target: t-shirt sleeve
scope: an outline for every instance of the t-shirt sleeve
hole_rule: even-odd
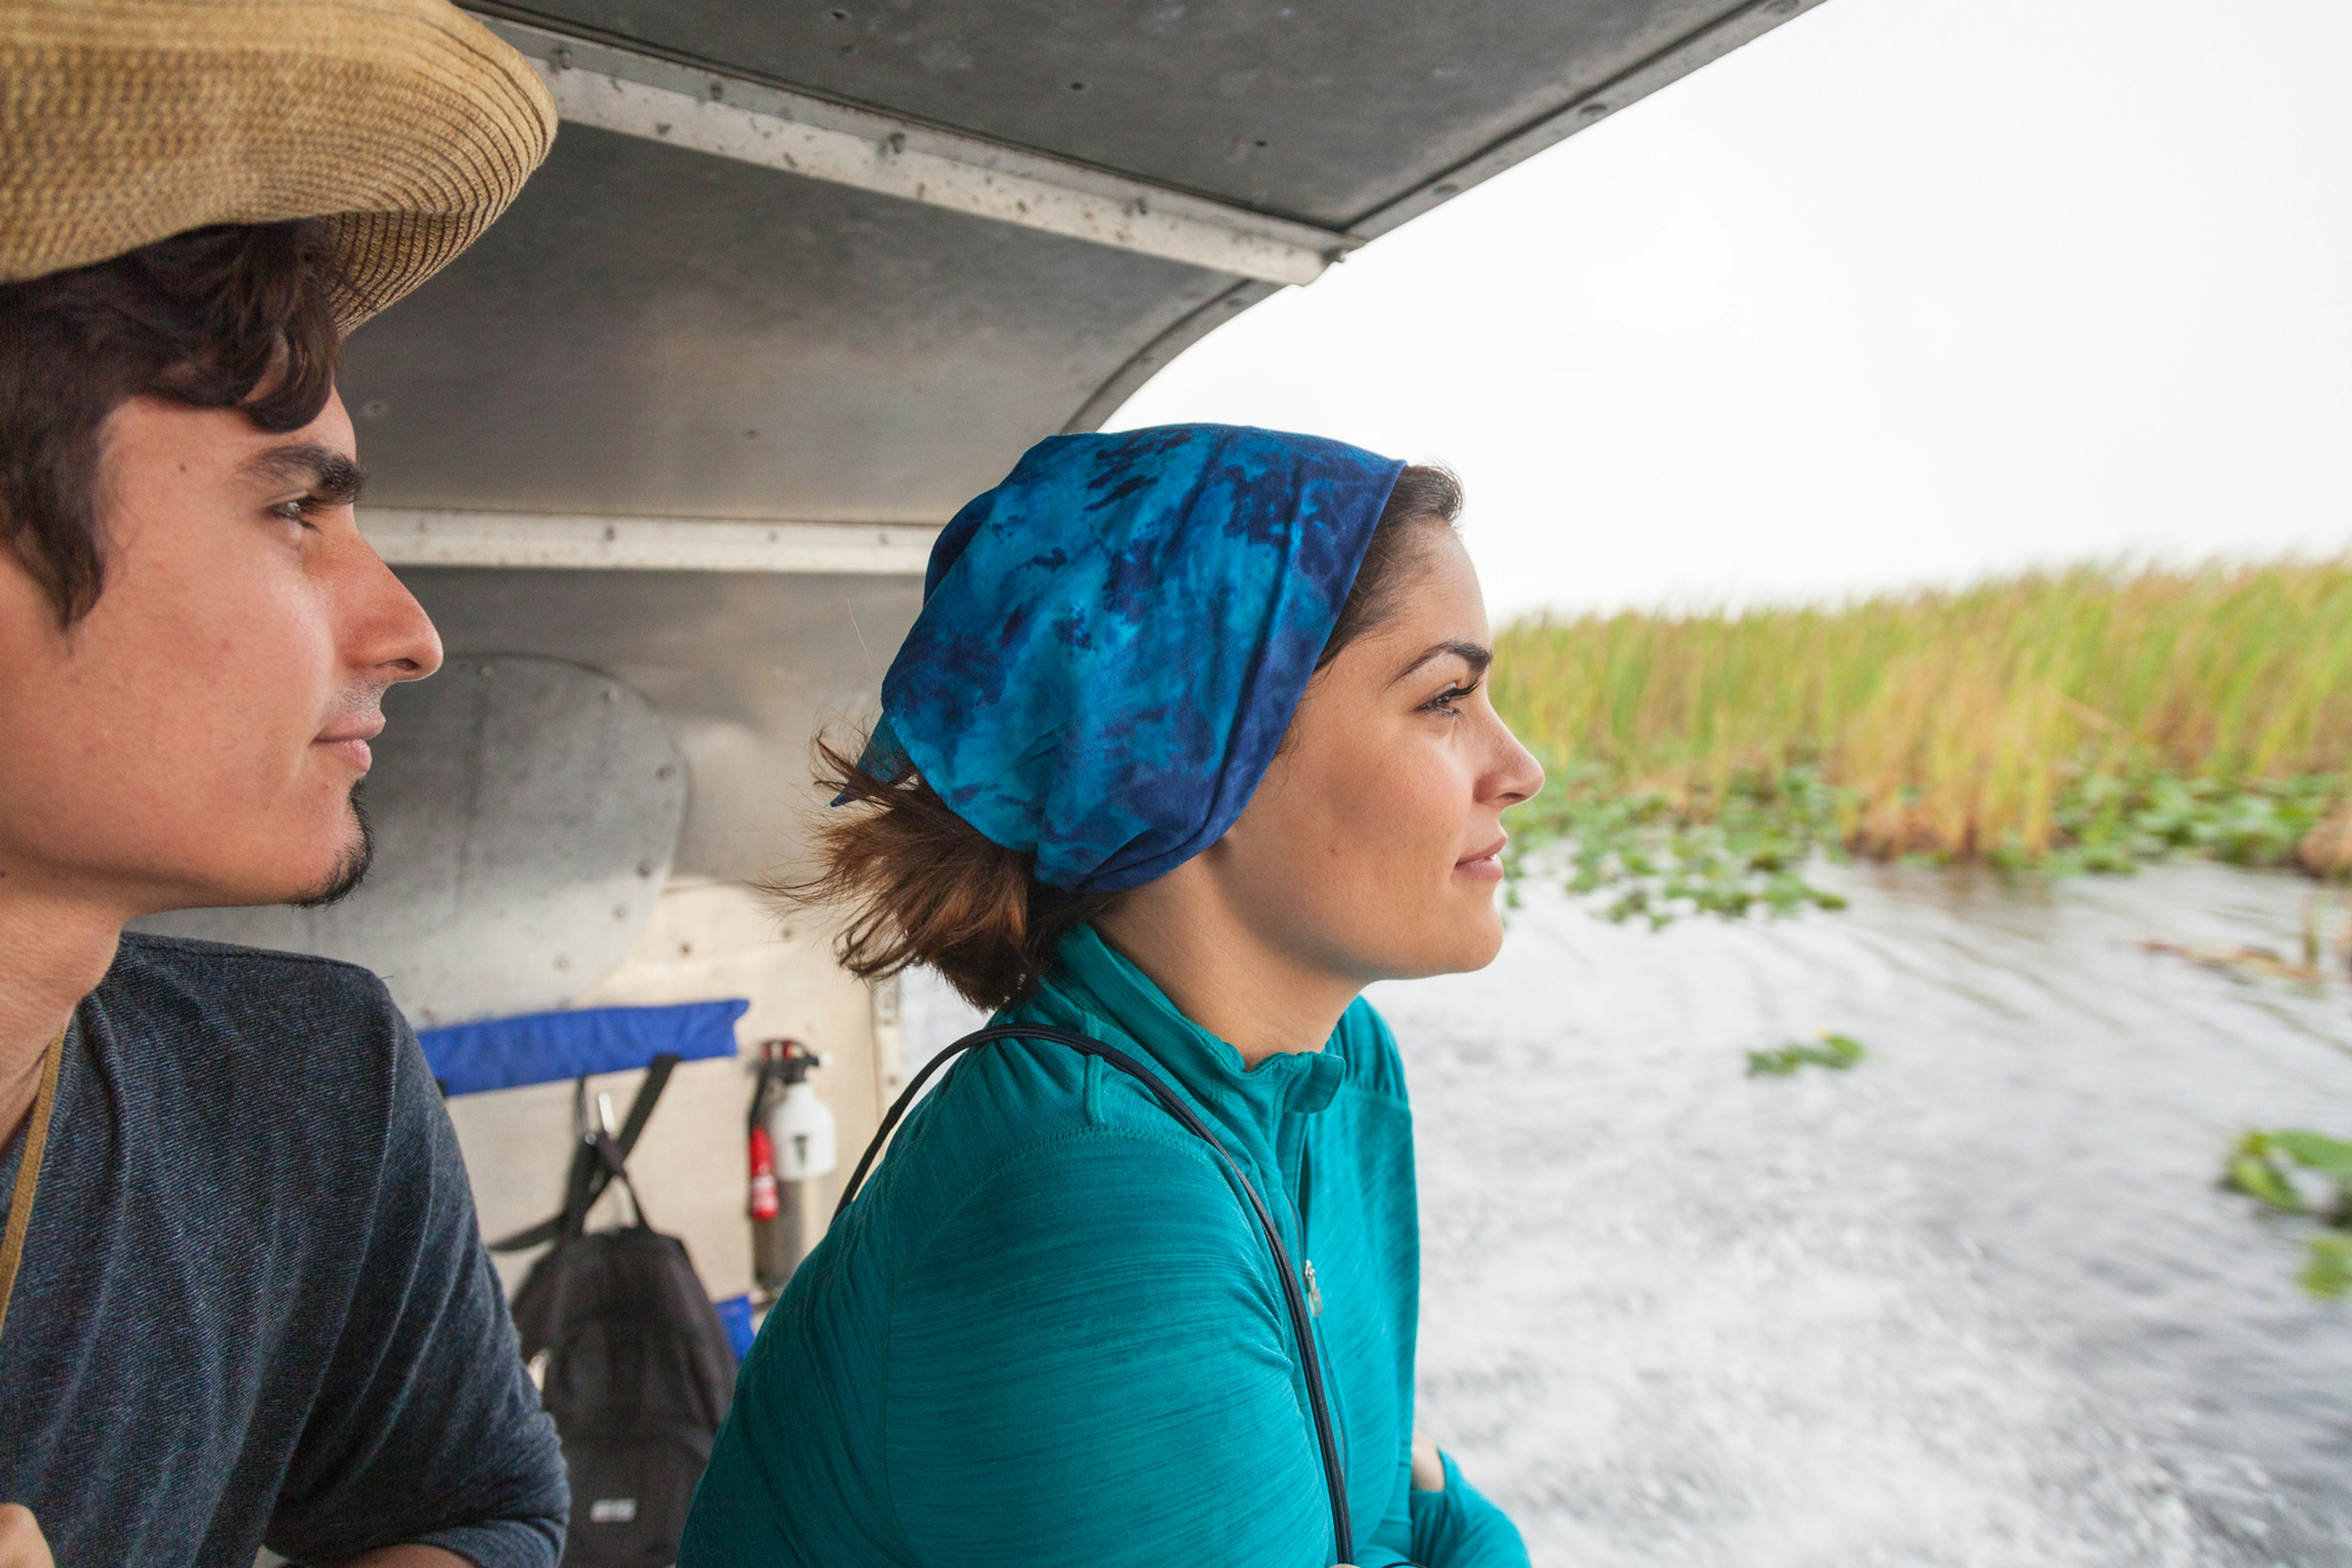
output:
[[[1529,1559],[1519,1531],[1505,1513],[1467,1482],[1452,1456],[1442,1455],[1445,1485],[1441,1491],[1411,1493],[1412,1559],[1427,1568],[1528,1568]]]
[[[342,1322],[308,1325],[334,1342],[333,1352],[265,1535],[270,1549],[297,1561],[334,1560],[396,1542],[436,1545],[485,1568],[553,1568],[562,1552],[570,1499],[558,1437],[521,1362],[511,1320],[481,1237],[456,1135],[415,1037],[394,1015],[398,1037],[377,1202],[356,1289]]]
[[[892,1512],[920,1560],[973,1568],[1249,1563],[1254,1568],[1327,1568],[1331,1530],[1313,1426],[1300,1391],[1270,1258],[1227,1182],[1203,1153],[1134,1131],[1096,1130],[1027,1153],[991,1177],[942,1226],[900,1287],[890,1324],[886,1457]]]

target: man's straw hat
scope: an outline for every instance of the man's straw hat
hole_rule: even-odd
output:
[[[0,283],[95,263],[197,226],[318,217],[331,224],[345,277],[335,311],[345,331],[403,295],[458,254],[503,211],[550,148],[557,121],[549,94],[520,54],[443,0],[0,0]]]

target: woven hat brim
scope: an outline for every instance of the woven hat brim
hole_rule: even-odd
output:
[[[462,251],[506,209],[551,146],[557,118],[546,89],[518,52],[444,0],[0,0],[0,283],[103,261],[194,227],[314,217],[329,221],[343,274],[334,306],[345,331],[408,292]]]

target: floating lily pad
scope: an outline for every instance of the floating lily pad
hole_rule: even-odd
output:
[[[1808,1064],[1837,1071],[1848,1070],[1865,1058],[1867,1051],[1859,1042],[1843,1034],[1823,1034],[1819,1043],[1795,1042],[1774,1049],[1748,1052],[1748,1071],[1752,1076],[1790,1076]]]

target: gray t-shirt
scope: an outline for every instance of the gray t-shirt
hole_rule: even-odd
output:
[[[333,961],[129,934],[107,979],[81,1007],[70,1035],[26,1253],[0,1344],[0,1499],[33,1508],[62,1568],[252,1567],[260,1544],[299,1563],[331,1561],[397,1542],[430,1542],[488,1568],[551,1568],[560,1557],[569,1498],[558,1440],[519,1357],[513,1328],[479,1233],[457,1141],[415,1038],[373,974]],[[0,1199],[12,1189],[25,1137],[0,1152]]]

